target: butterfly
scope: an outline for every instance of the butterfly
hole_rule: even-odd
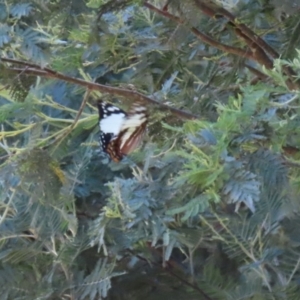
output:
[[[108,154],[113,161],[118,162],[125,156],[135,150],[140,143],[145,132],[148,120],[147,111],[145,107],[137,103],[133,104],[128,113],[117,107],[101,100],[97,102],[99,114],[100,140],[100,146],[104,152]]]

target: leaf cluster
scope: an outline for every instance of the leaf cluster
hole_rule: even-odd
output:
[[[278,21],[275,11],[290,12],[287,6],[280,8],[276,1],[239,1],[235,7],[229,7],[228,1],[213,1],[210,8],[221,12],[220,7],[234,13],[285,57],[274,61],[274,69],[268,69],[213,47],[196,38],[191,29],[196,28],[221,43],[241,48],[245,45],[225,18],[211,18],[198,10],[200,1],[148,1],[161,9],[162,14],[156,14],[145,8],[142,1],[50,1],[18,2],[10,0],[0,6],[0,55],[4,57],[27,61],[27,66],[3,62],[0,87],[0,288],[3,299],[142,299],[180,299],[184,298],[212,300],[223,299],[299,299],[299,206],[298,202],[299,180],[299,91],[289,89],[286,70],[291,67],[297,80],[300,66],[298,53],[293,50],[297,45],[298,22],[293,14],[284,21]],[[98,149],[97,111],[93,104],[96,98],[103,97],[124,109],[131,99],[119,99],[93,91],[84,108],[79,104],[85,101],[81,87],[55,79],[55,71],[74,77],[109,85],[134,85],[134,89],[152,96],[160,103],[192,112],[200,118],[186,122],[162,111],[157,107],[150,107],[149,136],[142,148],[118,164],[111,163]],[[42,76],[45,65],[53,69],[51,80]],[[42,66],[39,77],[32,76],[33,63]],[[180,24],[164,17],[167,12],[183,20]],[[259,68],[259,76],[252,72],[254,67]]]

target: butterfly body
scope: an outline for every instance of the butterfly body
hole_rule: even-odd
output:
[[[100,145],[103,151],[107,153],[114,162],[119,162],[123,157],[136,149],[140,143],[145,132],[148,119],[146,108],[135,103],[131,108],[128,113],[117,107],[103,101],[98,101],[99,120],[100,132]]]

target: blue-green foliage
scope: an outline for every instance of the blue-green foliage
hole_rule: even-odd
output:
[[[245,49],[245,45],[225,18],[210,18],[199,11],[199,1],[148,1],[164,11],[184,19],[184,24],[178,24],[144,7],[142,1],[46,1],[23,2],[10,0],[0,4],[0,56],[33,63],[42,67],[37,71],[35,66],[2,62],[1,68],[0,106],[0,294],[3,299],[176,299],[234,300],[299,299],[299,162],[299,92],[288,88],[286,67],[292,68],[297,79],[300,66],[299,59],[274,61],[274,70],[265,69],[251,60],[218,50],[195,37],[189,29],[193,26],[223,44]],[[78,120],[74,122],[83,99],[84,88],[73,83],[56,80],[54,71],[44,78],[45,66],[69,76],[127,89],[130,83],[138,91],[166,105],[191,112],[199,117],[189,121],[150,105],[148,133],[140,149],[118,164],[112,162],[99,151],[96,100],[99,96],[127,110],[133,99],[119,98],[93,90]],[[285,42],[292,28],[294,40],[288,43],[287,55],[291,56],[297,42],[297,16],[290,17],[286,23],[280,23],[270,7],[261,1],[241,1],[233,7],[223,1],[224,7],[238,16],[237,22],[243,22],[272,44],[280,54],[285,51]],[[259,79],[250,72],[249,66],[261,71]]]
[[[16,19],[21,19],[21,17],[26,16],[28,16],[31,12],[33,8],[30,3],[19,3],[21,4],[17,4],[10,7],[10,13],[12,16],[18,18]]]

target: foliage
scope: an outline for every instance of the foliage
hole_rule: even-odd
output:
[[[21,1],[9,0],[0,4],[0,53],[1,59],[0,106],[0,288],[2,299],[152,299],[197,299],[212,300],[255,299],[298,300],[300,275],[299,206],[299,145],[300,141],[299,96],[299,21],[290,1],[283,4],[278,1],[203,1],[199,0],[139,1]],[[98,131],[95,101],[100,97],[126,109],[140,94],[148,107],[150,116],[148,135],[142,147],[118,164],[111,162],[98,149]],[[153,98],[157,105],[150,105]]]

